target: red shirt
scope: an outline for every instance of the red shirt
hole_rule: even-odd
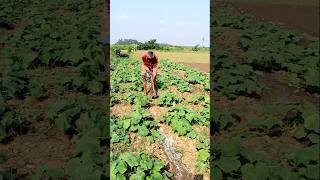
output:
[[[150,69],[148,70],[151,70],[156,67],[157,67],[158,63],[158,59],[156,55],[154,55],[154,58],[149,60],[148,60],[147,56],[147,52],[145,52],[142,54],[142,58],[141,56],[144,66],[146,66]]]

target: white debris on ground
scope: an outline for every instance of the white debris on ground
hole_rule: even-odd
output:
[[[159,128],[159,132],[164,138],[162,142],[163,148],[165,153],[168,158],[170,163],[173,167],[172,168],[174,172],[175,178],[178,180],[193,180],[192,175],[186,166],[182,163],[181,162],[181,154],[180,154],[176,152],[174,147],[173,146],[173,139],[165,134],[161,128]]]

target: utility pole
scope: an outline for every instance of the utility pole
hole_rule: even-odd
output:
[[[202,47],[204,47],[204,41],[205,41],[204,37],[202,37]]]

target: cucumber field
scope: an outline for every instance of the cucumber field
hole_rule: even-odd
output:
[[[106,140],[109,132],[107,127],[106,92],[104,88],[103,72],[104,68],[100,34],[102,26],[102,17],[104,9],[104,1],[98,0],[89,1],[81,0],[51,0],[47,1],[13,0],[3,0],[0,5],[0,19],[1,23],[0,34],[1,49],[0,58],[0,142],[0,179],[106,179],[107,175],[106,165],[108,160]]]
[[[144,93],[141,71],[141,55],[146,49],[128,49],[128,57],[120,57],[115,51],[121,52],[120,45],[103,46],[103,40],[108,34],[110,9],[108,0],[1,0],[0,7],[0,179],[7,180],[70,179],[79,180],[172,180],[210,180],[320,180],[320,63],[319,58],[320,44],[316,24],[312,24],[312,12],[319,12],[319,4],[315,1],[289,0],[268,1],[252,0],[219,0],[210,2],[210,49],[202,45],[180,47],[160,42],[168,49],[154,49],[159,58],[155,89],[158,95],[152,98]],[[290,15],[285,18],[278,2],[293,8],[282,10]],[[109,71],[105,72],[104,58],[108,59]],[[131,16],[122,16],[122,22],[127,22]],[[110,56],[103,53],[106,48],[110,48]],[[297,10],[311,8],[304,13]],[[148,76],[148,88],[152,79]],[[106,82],[106,73],[110,82]]]
[[[212,96],[213,118],[211,125],[215,130],[214,136],[211,140],[212,146],[211,175],[212,179],[319,179],[319,132],[319,92],[320,88],[319,77],[319,37],[306,37],[294,29],[278,25],[275,18],[270,22],[256,18],[254,14],[245,13],[245,8],[239,10],[242,0],[238,0],[239,4],[225,3],[219,0],[212,4],[211,13],[211,46],[212,56],[211,74],[213,86]],[[255,7],[253,2],[246,4],[246,8]],[[273,8],[269,8],[267,17],[271,16]],[[268,1],[259,6],[268,8]]]
[[[143,94],[143,89],[142,80],[140,74],[140,61],[136,59],[118,58],[115,57],[111,59],[111,133],[111,152],[112,156],[111,163],[111,178],[120,178],[124,179],[128,178],[147,179],[171,179],[173,175],[180,178],[187,179],[195,175],[204,175],[204,179],[209,179],[209,148],[210,142],[209,135],[210,131],[209,127],[210,123],[209,107],[210,103],[209,95],[210,91],[209,82],[209,74],[195,70],[185,65],[178,64],[164,59],[160,59],[156,85],[159,98],[153,99]],[[168,138],[172,140],[172,144],[166,144]],[[174,158],[176,154],[180,154],[181,158]]]

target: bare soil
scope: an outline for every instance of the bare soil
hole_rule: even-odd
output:
[[[46,166],[50,168],[56,168],[63,167],[64,163],[74,155],[74,143],[70,136],[65,134],[55,127],[56,126],[47,119],[45,115],[49,105],[53,103],[60,94],[55,89],[55,77],[60,73],[65,73],[72,72],[72,68],[56,68],[47,70],[39,68],[29,72],[28,76],[39,76],[41,75],[47,77],[44,86],[46,90],[44,99],[38,100],[33,97],[29,96],[22,100],[16,100],[16,99],[8,101],[8,105],[13,109],[24,114],[29,124],[28,130],[25,134],[17,135],[17,133],[8,140],[0,144],[0,154],[4,155],[7,159],[6,161],[0,164],[0,170],[12,173],[20,179],[29,179],[39,167]],[[67,98],[74,99],[84,94],[75,92],[65,92],[64,97]],[[101,102],[101,96],[90,96],[88,100],[96,102]],[[33,112],[40,113],[41,118],[37,120],[33,119]]]
[[[263,136],[258,137],[256,136],[257,137],[246,138],[248,139],[243,139],[242,144],[246,146],[247,148],[255,150],[262,153],[262,152],[267,153],[270,158],[275,161],[279,160],[286,153],[288,149],[293,150],[298,149],[303,147],[301,144],[294,139],[286,136],[275,137]]]
[[[162,160],[168,165],[169,163],[169,161],[166,156],[162,148],[162,145],[158,142],[153,143],[149,144],[146,138],[138,135],[137,133],[132,133],[132,131],[129,135],[131,142],[135,142],[131,145],[133,146],[128,149],[135,153],[137,150],[141,152],[141,151],[154,156]]]
[[[24,179],[34,174],[37,168],[45,166],[52,168],[57,168],[62,167],[65,162],[74,154],[74,145],[68,136],[63,133],[52,125],[47,122],[43,121],[43,122],[36,123],[34,128],[35,132],[32,132],[25,135],[16,137],[15,139],[7,144],[0,144],[0,154],[1,154],[8,158],[5,162],[0,164],[0,169],[14,174],[20,179]]]
[[[119,104],[117,104],[112,107],[111,108],[111,114],[115,115],[117,117],[123,116],[127,116],[131,114],[129,113],[131,113],[133,109],[132,105],[123,103]]]
[[[289,29],[294,29],[302,33],[306,33],[310,35],[315,37],[319,37],[319,29],[320,31],[319,24],[319,6],[310,6],[283,4],[275,4],[251,3],[237,2],[235,3],[231,3],[235,8],[242,12],[248,13],[261,20],[265,21],[269,21],[281,23]]]
[[[236,59],[239,63],[242,63],[243,55],[243,51],[239,46],[237,42],[240,34],[240,30],[234,29],[229,28],[225,27],[226,28],[222,28],[222,30],[224,34],[223,36],[218,38],[214,40],[217,45],[218,43],[218,46],[232,53]]]
[[[198,84],[194,84],[193,86],[192,84],[192,93],[200,93],[209,95],[210,92],[204,90],[202,86],[203,85]]]
[[[291,87],[288,86],[288,82],[283,82],[282,79],[286,74],[286,72],[280,71],[279,72],[269,73],[264,73],[265,84],[267,85],[270,90],[266,92],[264,96],[262,97],[261,101],[265,101],[276,100],[283,102],[294,101],[302,102],[304,99],[312,103],[319,108],[320,104],[320,95],[316,93],[315,94],[311,94],[307,92],[303,89],[299,89]]]
[[[168,107],[153,106],[149,108],[150,111],[152,115],[156,121],[161,121],[163,120],[163,116],[168,113],[169,109]]]
[[[206,63],[181,63],[187,65],[191,67],[202,71],[205,72],[209,73],[210,71],[210,64]]]
[[[171,129],[171,127],[165,124],[159,124],[159,126],[163,131],[164,133],[173,139],[173,145],[176,149],[176,151],[182,155],[181,158],[181,162],[189,169],[193,176],[197,175],[196,165],[197,155],[197,151],[196,146],[197,148],[197,141],[189,138],[185,136],[180,136],[176,133],[174,133]],[[207,173],[203,174],[203,179],[205,180],[209,180],[209,172],[205,172]]]

